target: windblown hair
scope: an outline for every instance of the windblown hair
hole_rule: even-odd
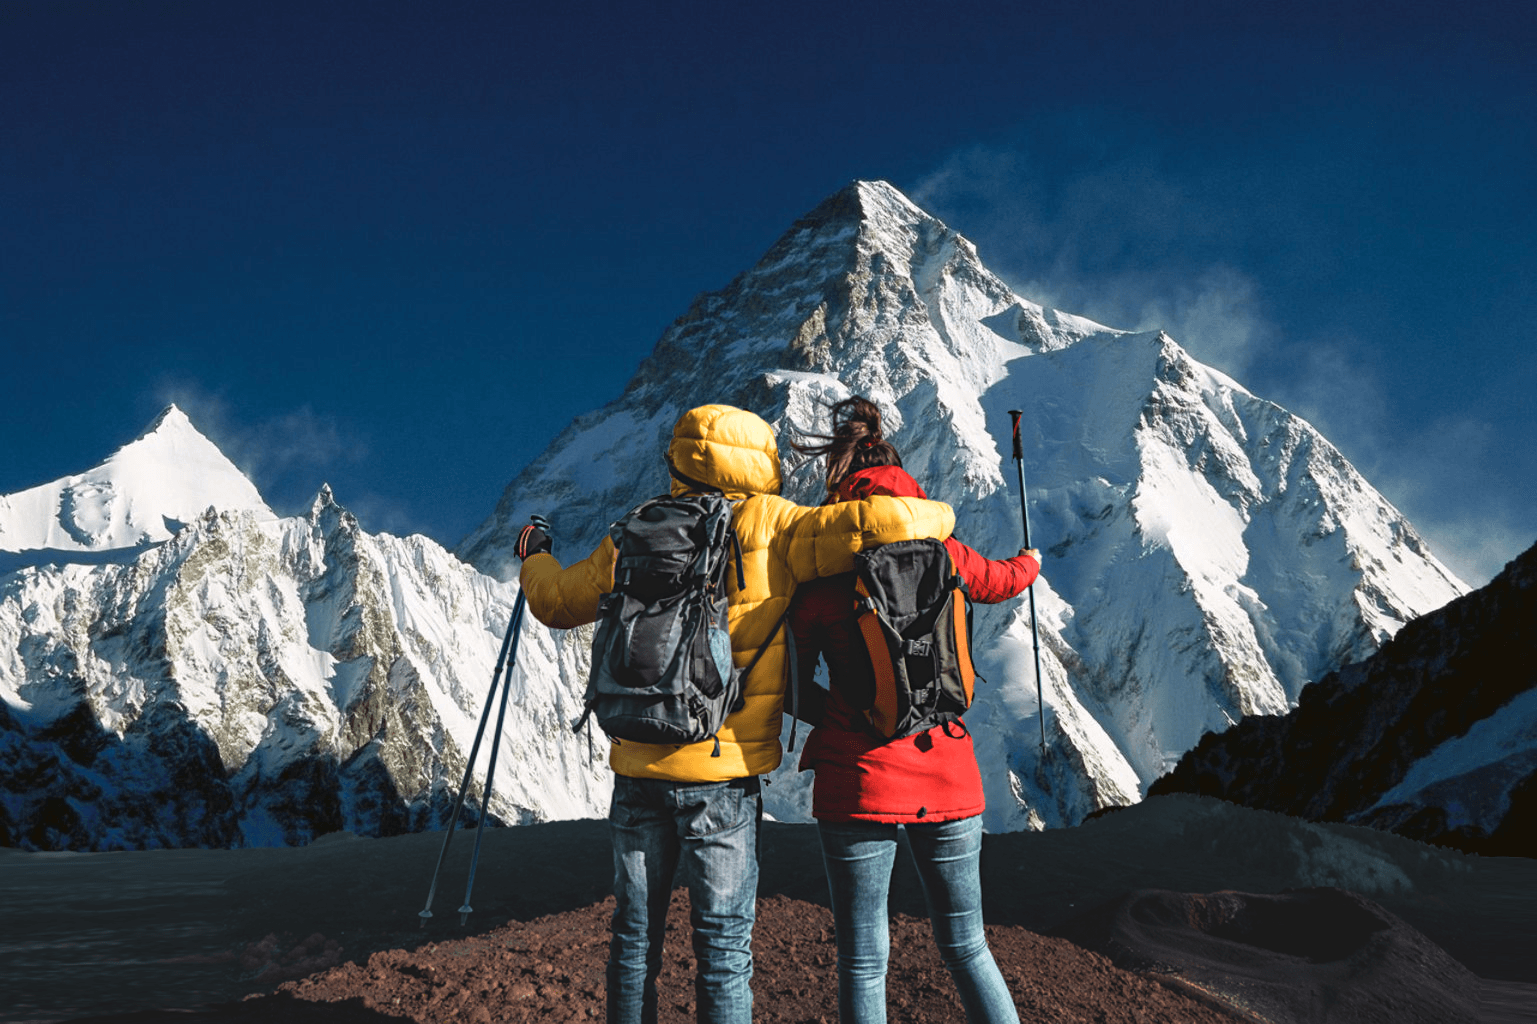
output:
[[[831,435],[803,434],[804,440],[789,442],[795,451],[814,457],[826,456],[826,484],[829,494],[835,493],[844,476],[862,469],[880,466],[903,466],[896,448],[883,438],[881,413],[876,405],[865,397],[854,396],[831,405],[832,431]]]

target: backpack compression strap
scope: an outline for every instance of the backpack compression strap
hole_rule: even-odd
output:
[[[957,574],[952,577],[953,592],[951,606],[954,628],[956,654],[967,707],[972,703],[974,697],[975,681],[975,672],[969,648],[970,636],[967,609],[968,596],[963,579]]]
[[[890,737],[896,729],[898,712],[896,679],[888,645],[876,609],[863,579],[856,578],[855,589],[860,598],[855,605],[859,609],[858,624],[872,662],[875,680],[875,693],[874,702],[867,715],[872,725],[884,736]]]

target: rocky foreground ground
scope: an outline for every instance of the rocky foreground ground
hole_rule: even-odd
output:
[[[431,920],[419,919],[442,834],[370,840],[337,835],[302,848],[0,855],[0,1024],[72,1020],[193,1023],[586,1020],[601,1018],[611,868],[604,823],[584,820],[491,830],[485,836],[469,921],[459,921],[470,841],[456,843],[445,865]],[[982,855],[991,944],[1025,1021],[1161,1022],[1350,1020],[1511,1022],[1537,1020],[1537,860],[1471,857],[1366,829],[1326,826],[1195,797],[1163,797],[1066,831],[987,836]],[[834,951],[814,826],[764,823],[754,986],[757,1021],[836,1021]],[[892,1022],[961,1020],[951,983],[935,953],[914,871],[900,859],[892,890],[893,961],[888,988]],[[692,1020],[692,971],[684,899],[676,899],[662,984],[664,1020]],[[1329,993],[1370,996],[1351,1005]]]

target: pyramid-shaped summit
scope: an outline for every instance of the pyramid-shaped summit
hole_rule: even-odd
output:
[[[276,518],[249,479],[174,404],[166,407],[134,441],[128,443],[95,468],[0,498],[0,552],[41,551],[68,558],[68,552],[100,552],[140,548],[165,541],[183,524],[194,519],[211,507],[230,512],[251,511],[263,520]]]
[[[969,321],[970,310],[929,309],[928,302],[979,304],[991,321],[952,339],[937,331],[954,355],[1002,341],[1057,348],[1104,327],[1081,318],[1057,315],[1019,299],[981,263],[972,244],[886,182],[854,181],[794,223],[757,264],[721,291],[701,295],[686,314],[667,331],[625,392],[650,397],[655,381],[670,391],[687,368],[702,387],[718,379],[713,361],[721,358],[750,359],[785,370],[833,373],[874,346],[902,337],[927,320],[936,326],[945,320]],[[941,291],[925,294],[932,283],[941,285]]]
[[[372,837],[445,826],[454,812],[454,796],[477,738],[481,699],[515,602],[515,588],[488,580],[427,538],[368,534],[324,486],[307,515],[275,519],[234,466],[174,408],[94,470],[0,500],[8,534],[29,548],[0,554],[0,845],[36,851],[290,845],[342,830]],[[579,694],[548,688],[546,680],[522,680],[527,707],[512,707],[501,724],[500,753],[520,771],[499,776],[488,812],[502,823],[599,814],[609,776],[582,738],[548,724],[580,712]]]
[[[657,457],[678,415],[694,405],[720,401],[752,409],[777,424],[791,405],[810,415],[808,406],[855,391],[875,397],[901,422],[903,398],[927,380],[950,406],[967,407],[1002,376],[1004,365],[1031,352],[1065,347],[1092,333],[1117,333],[1083,318],[1059,313],[1020,298],[979,262],[974,245],[885,182],[856,181],[830,196],[792,226],[757,263],[720,291],[704,293],[669,327],[616,401],[580,419],[509,486],[496,513],[459,545],[460,555],[495,576],[513,571],[506,557],[525,516],[508,506],[528,480],[541,492],[552,488],[593,498],[608,492],[623,506],[632,493],[664,490],[665,474]],[[608,526],[608,511],[594,507],[592,514],[567,520],[564,535],[580,544],[594,542]],[[932,411],[932,397],[916,396],[926,419]],[[981,462],[996,467],[996,458],[986,453]]]
[[[660,456],[676,417],[691,406],[721,401],[757,411],[779,430],[788,496],[808,504],[821,500],[820,466],[798,464],[786,442],[798,432],[826,430],[828,404],[856,392],[878,401],[905,465],[933,496],[956,507],[958,536],[993,558],[1014,554],[1022,540],[1017,474],[1010,458],[1008,409],[1021,409],[1033,543],[1047,554],[1038,591],[1048,751],[1043,757],[1025,601],[978,609],[975,641],[986,686],[969,716],[988,784],[988,827],[997,830],[1071,824],[1098,808],[1132,801],[1202,735],[1250,715],[1283,713],[1312,679],[1369,654],[1406,622],[1467,589],[1435,559],[1410,525],[1312,426],[1192,358],[1167,334],[1122,332],[1021,298],[985,266],[972,243],[883,182],[854,182],[798,220],[757,264],[718,292],[705,293],[664,334],[621,396],[570,425],[506,490],[495,512],[461,547],[461,554],[492,575],[513,576],[512,539],[532,512],[554,518],[565,558],[585,556],[620,512],[668,486]],[[801,789],[785,785],[774,800],[793,802]],[[804,809],[781,804],[773,813],[793,818]]]

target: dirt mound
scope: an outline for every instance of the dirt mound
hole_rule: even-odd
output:
[[[1417,931],[1365,897],[1337,888],[1311,888],[1270,896],[1227,891],[1205,895],[1141,889],[1104,904],[1054,929],[1052,933],[1109,956],[1121,968],[1163,976],[1168,982],[1191,985],[1272,1024],[1320,1024],[1379,1021],[1394,1024],[1476,1024],[1480,1019],[1478,978]]]
[[[604,1011],[603,976],[613,898],[586,909],[508,926],[472,939],[374,954],[364,965],[344,965],[303,980],[284,984],[272,999],[296,999],[312,1002],[350,1002],[417,1021],[579,1021],[601,1019]],[[1229,1023],[1230,1019],[1060,939],[1046,938],[1017,927],[988,927],[993,950],[1025,1019],[1046,1022],[1065,1021]],[[837,1016],[832,914],[824,907],[783,897],[760,899],[755,937],[755,1021],[835,1023]],[[892,922],[892,963],[888,979],[888,996],[895,1019],[924,1024],[965,1019],[954,986],[940,962],[926,921],[899,914]],[[687,897],[681,890],[674,894],[669,915],[667,950],[659,984],[661,1021],[694,1021],[694,961],[690,950]]]
[[[375,953],[361,964],[347,963],[280,986],[277,993],[195,1012],[152,1011],[92,1020],[102,1024],[243,1024],[279,1020],[310,1024],[367,1024],[402,1019],[420,1022],[587,1022],[604,1017],[603,977],[613,899],[581,909],[506,926],[473,937]],[[1093,1021],[1103,1024],[1232,1024],[1233,1018],[1059,938],[1046,938],[1019,927],[987,926],[990,943],[1024,1020],[1045,1023]],[[777,896],[760,899],[755,937],[755,1021],[837,1024],[835,956],[830,910],[814,904]],[[892,960],[887,982],[892,1019],[917,1024],[951,1024],[965,1015],[932,941],[928,921],[898,914],[892,919]],[[692,1024],[694,1017],[694,962],[690,949],[687,896],[681,890],[673,895],[659,999],[662,1024]]]

